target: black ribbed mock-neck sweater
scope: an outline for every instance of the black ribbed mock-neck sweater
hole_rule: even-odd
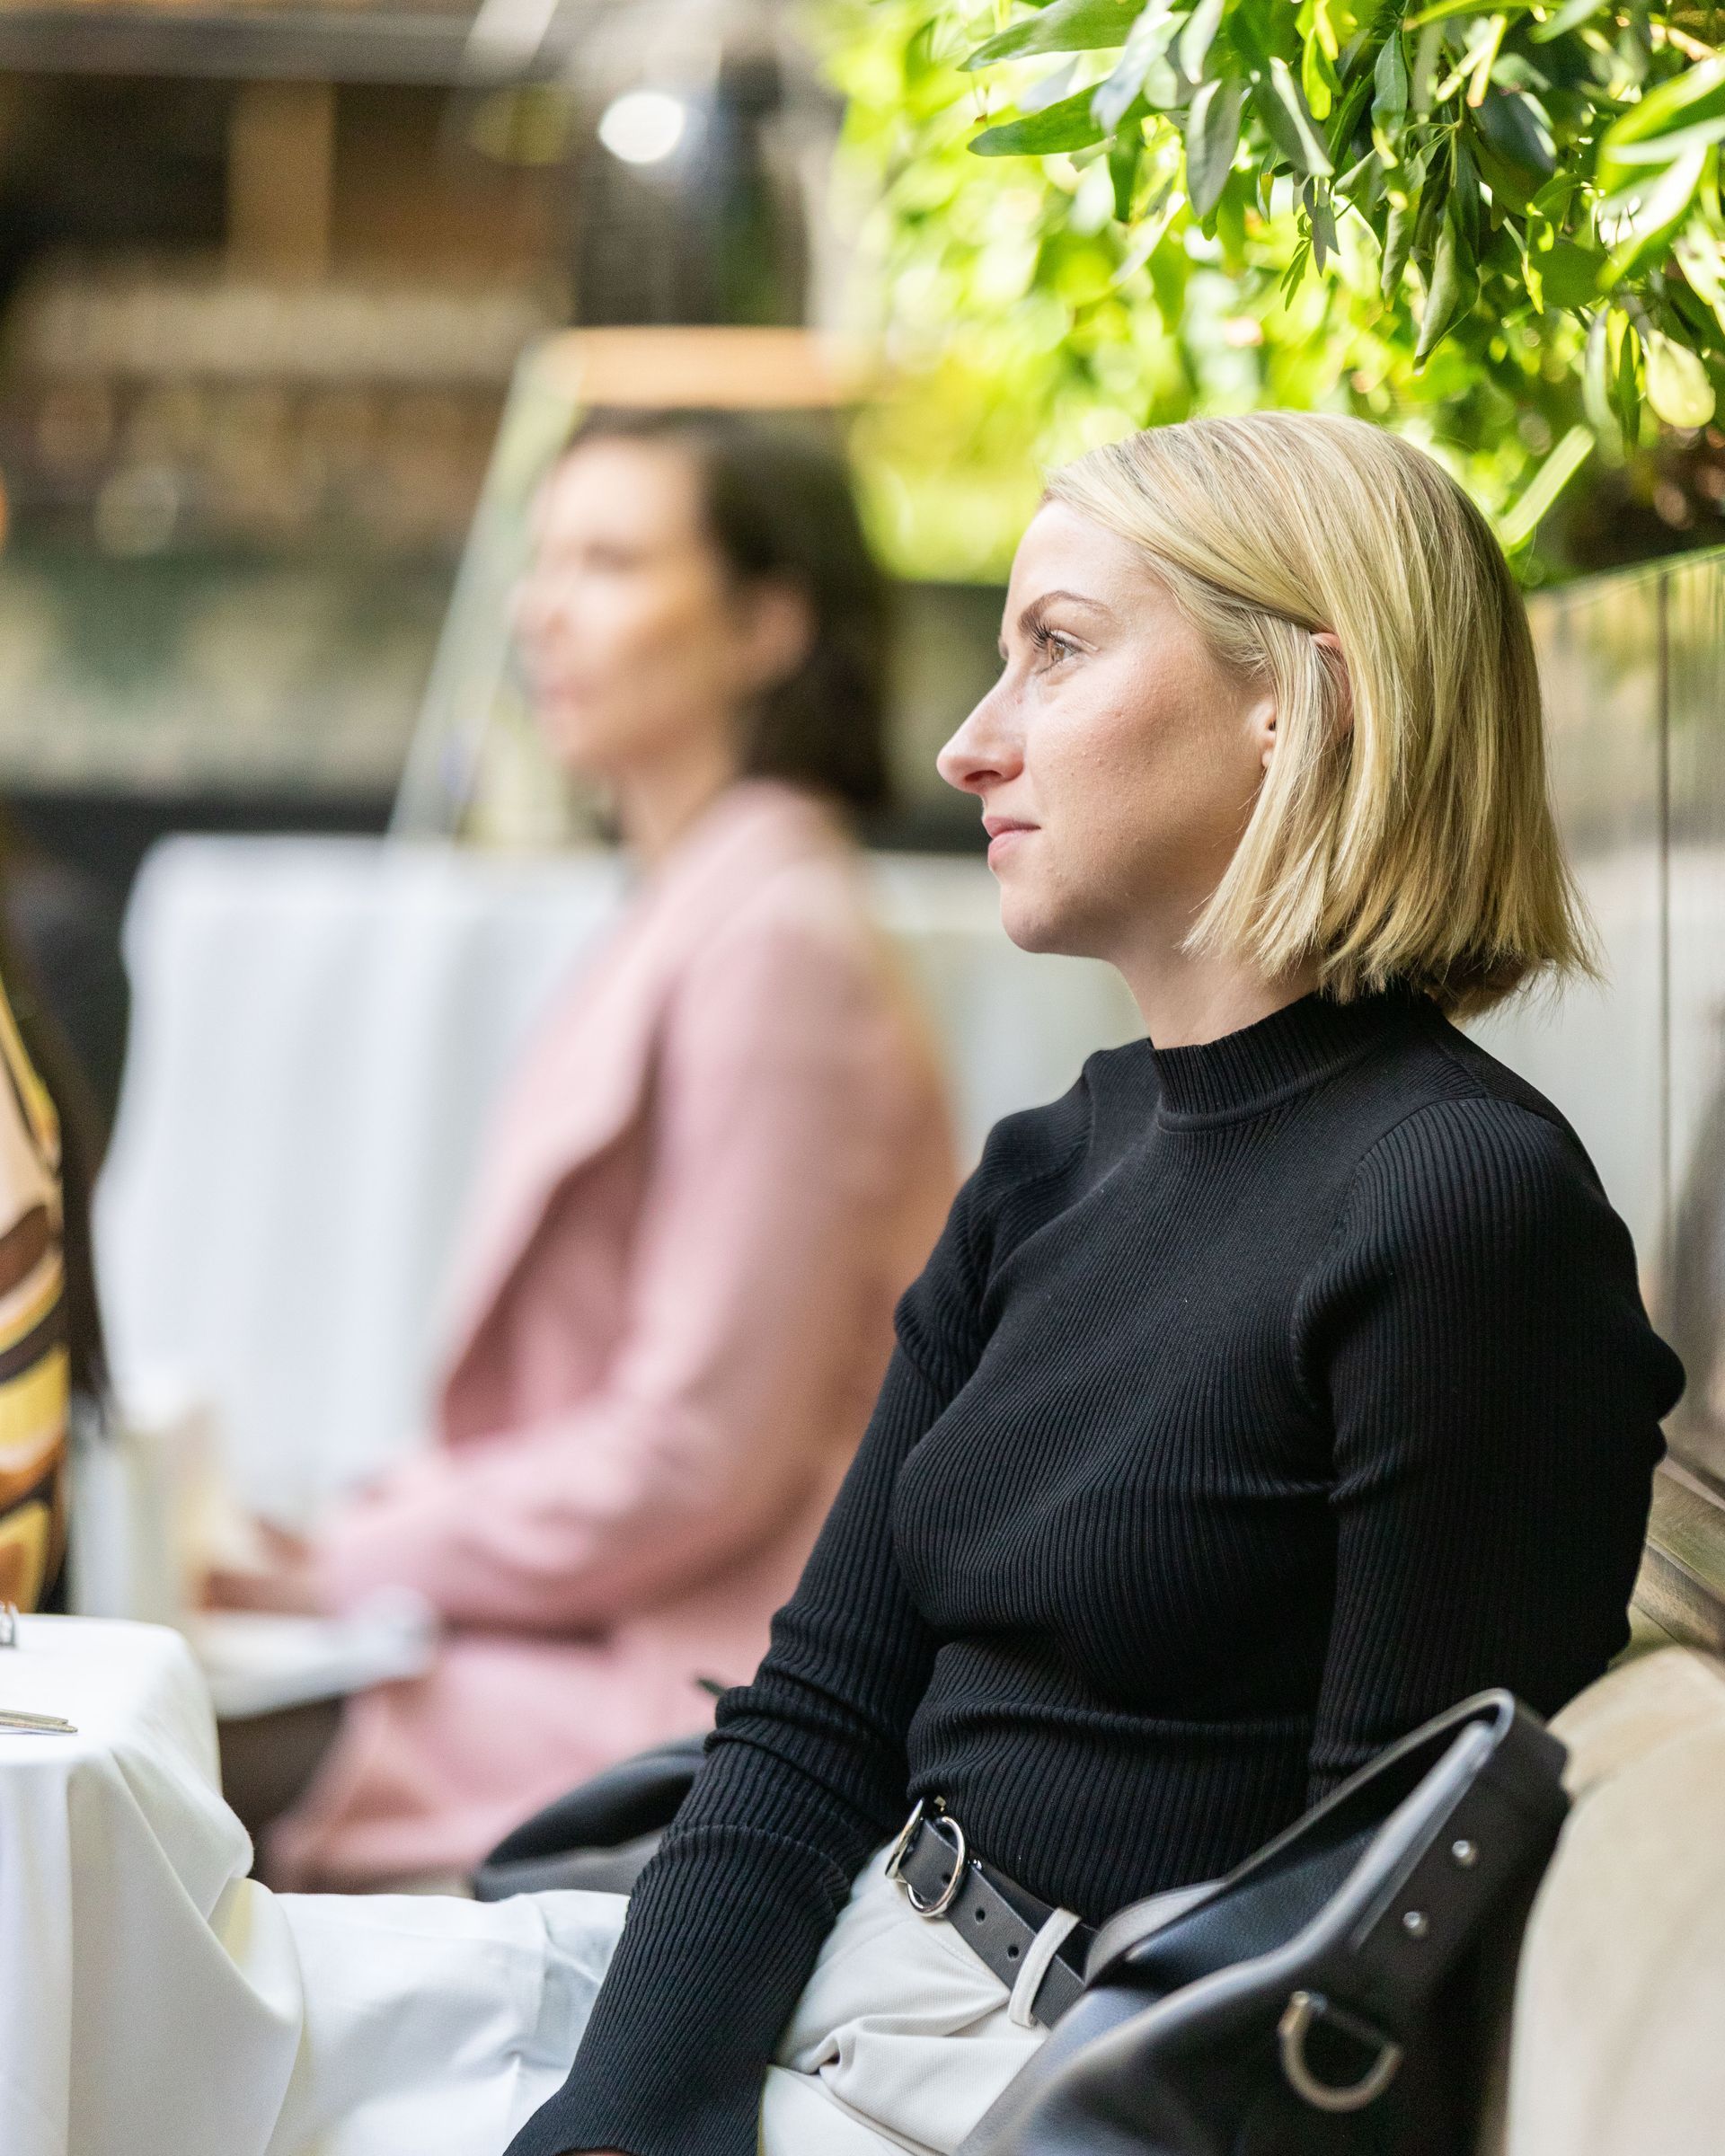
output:
[[[898,1346],[865,1440],[754,1683],[726,1696],[699,1782],[635,1893],[621,1944],[565,2088],[518,2136],[511,2156],[617,2148],[636,2156],[754,2156],[764,2069],[854,1876],[920,1794],[941,1794],[977,1849],[1034,1894],[1095,1922],[1130,1900],[1228,1869],[1397,1736],[1474,1689],[1501,1683],[1548,1712],[1598,1674],[1623,1641],[1655,1462],[1682,1371],[1645,1320],[1630,1240],[1563,1118],[1419,998],[1395,993],[1344,1006],[1312,996],[1216,1043],[1158,1052],[1146,1041],[1092,1057],[1068,1096],[1000,1125],[898,1318]]]

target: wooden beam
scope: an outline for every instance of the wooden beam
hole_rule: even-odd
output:
[[[320,279],[329,268],[335,145],[335,91],[330,83],[253,82],[236,86],[230,120],[228,187],[228,258],[235,272],[272,281]]]
[[[548,338],[536,348],[532,363],[539,378],[566,393],[573,404],[656,408],[688,405],[738,410],[826,410],[841,406],[856,387],[845,379],[847,357],[806,329],[766,327],[652,326],[578,329]]]
[[[1634,1606],[1679,1642],[1718,1654],[1725,1651],[1725,1503],[1712,1488],[1676,1462],[1667,1460],[1655,1474],[1651,1515],[1642,1564],[1634,1595]]]

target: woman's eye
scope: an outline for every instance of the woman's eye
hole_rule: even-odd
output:
[[[1032,632],[1033,643],[1048,665],[1057,665],[1076,655],[1078,648],[1075,641],[1056,631],[1039,628]]]
[[[597,543],[587,548],[584,565],[590,570],[603,574],[626,574],[639,565],[639,558],[633,551],[614,544]]]

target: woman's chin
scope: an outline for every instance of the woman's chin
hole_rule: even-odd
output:
[[[1062,936],[1057,909],[1038,900],[1034,895],[1003,883],[1000,897],[1000,917],[1004,932],[1015,945],[1028,952],[1042,954],[1069,954],[1071,946]]]

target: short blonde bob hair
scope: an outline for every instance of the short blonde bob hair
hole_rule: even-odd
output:
[[[1341,416],[1268,412],[1151,429],[1089,453],[1052,474],[1047,495],[1134,543],[1224,667],[1265,684],[1276,700],[1278,747],[1234,859],[1192,932],[1193,948],[1232,949],[1277,977],[1315,962],[1320,985],[1339,1001],[1403,982],[1457,1016],[1482,1011],[1543,970],[1592,972],[1590,937],[1549,808],[1539,680],[1525,610],[1499,545],[1482,517],[1436,461],[1390,433]],[[1334,632],[1345,666],[1314,641],[1320,629]]]

